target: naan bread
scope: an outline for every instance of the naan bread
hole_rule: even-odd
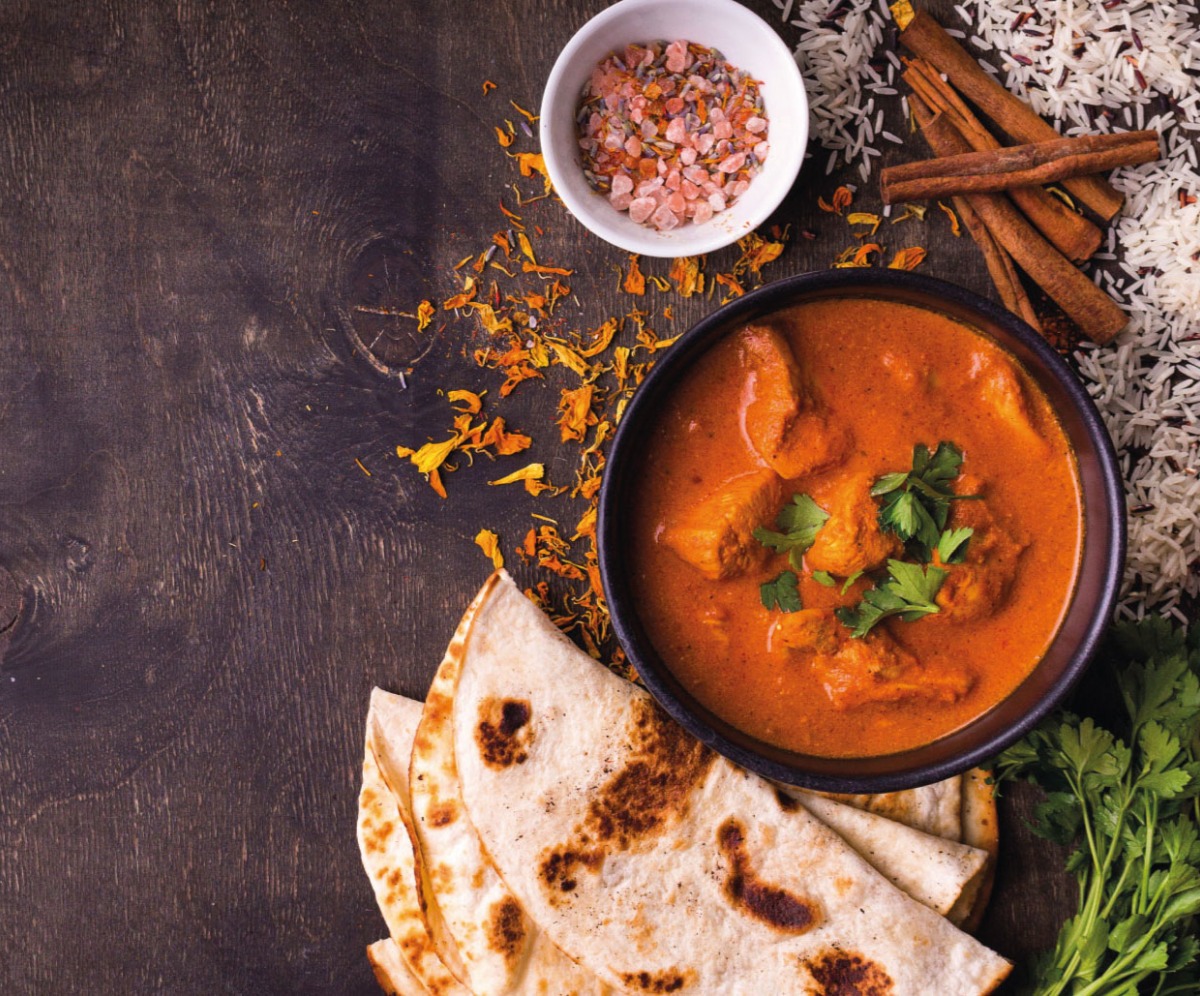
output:
[[[464,804],[488,855],[525,910],[558,945],[612,986],[632,992],[744,993],[873,991],[893,996],[989,993],[1009,972],[1009,963],[894,887],[831,830],[802,808],[784,807],[772,787],[707,750],[668,719],[647,695],[582,654],[502,573],[492,581],[470,629],[453,709],[454,743]]]
[[[410,971],[432,996],[470,996],[469,991],[461,985],[438,955],[423,916],[416,882],[420,873],[419,854],[414,850],[407,804],[407,763],[421,710],[421,704],[375,690],[368,715],[362,786],[359,801],[358,836],[361,857],[389,932]],[[404,757],[403,765],[397,764],[397,756]]]
[[[956,776],[932,784],[911,789],[879,794],[832,795],[828,797],[945,839],[963,841],[962,812],[962,776]]]
[[[427,996],[428,991],[414,975],[405,962],[395,941],[389,937],[369,945],[367,949],[367,955],[377,982],[388,996]]]
[[[834,831],[893,884],[913,898],[943,915],[949,915],[965,892],[974,895],[989,863],[986,851],[915,829],[904,824],[817,794],[791,790],[788,794]]]
[[[976,767],[963,775],[962,806],[963,839],[967,843],[986,852],[990,856],[984,874],[975,882],[973,890],[965,890],[951,915],[961,918],[963,929],[976,931],[982,921],[994,885],[996,865],[999,852],[999,821],[994,786],[990,781],[990,772]]]
[[[437,904],[465,970],[465,981],[476,996],[499,996],[510,993],[599,994],[610,990],[564,954],[530,921],[485,854],[463,807],[453,749],[451,709],[467,635],[485,588],[464,615],[429,690],[412,751],[410,767],[410,790],[415,829],[432,889],[425,905]]]

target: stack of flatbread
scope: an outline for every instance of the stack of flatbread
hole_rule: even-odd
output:
[[[641,689],[617,677],[573,646],[501,570],[487,582],[458,627],[424,704],[375,689],[369,707],[358,830],[361,855],[389,933],[367,951],[383,989],[401,994],[553,994],[650,993],[920,996],[988,993],[1007,975],[1010,965],[959,928],[982,908],[995,841],[995,808],[982,777],[966,776],[900,794],[835,798],[776,787],[710,751],[673,723]]]

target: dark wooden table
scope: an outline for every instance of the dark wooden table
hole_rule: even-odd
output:
[[[496,469],[484,458],[454,474],[441,500],[394,448],[444,437],[451,416],[441,388],[490,389],[488,410],[530,433],[552,481],[569,482],[579,450],[559,444],[551,419],[567,374],[559,367],[500,401],[497,376],[470,361],[475,325],[443,316],[418,336],[413,321],[379,314],[450,296],[455,262],[487,246],[518,174],[492,134],[517,104],[535,109],[555,54],[600,1],[278,3],[10,0],[0,11],[0,628],[0,991],[7,993],[373,993],[363,946],[385,933],[354,845],[363,717],[372,684],[422,697],[459,612],[491,568],[471,540],[481,526],[498,531],[519,582],[540,578],[511,553],[537,512],[574,516],[583,504],[487,486]],[[1005,802],[1005,864],[984,938],[1018,958],[1051,940],[1068,891],[1058,855],[1031,841],[1017,817],[1022,797]],[[633,306],[613,275],[627,257],[590,236],[552,199],[528,207],[542,258],[575,269],[560,318],[586,329]],[[815,207],[845,176],[824,177],[821,152],[774,220],[817,235],[794,239],[768,278],[826,266],[851,241],[844,224]],[[975,247],[930,222],[923,271],[992,294]],[[650,294],[661,335],[682,331],[714,303]],[[710,259],[711,271],[729,267],[732,249]],[[917,154],[891,146],[884,163]],[[769,0],[750,5],[775,20]],[[537,147],[519,132],[514,150]]]

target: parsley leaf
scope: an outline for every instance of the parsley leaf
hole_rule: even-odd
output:
[[[881,499],[878,516],[883,532],[893,532],[904,542],[909,555],[923,563],[929,562],[946,526],[951,501],[975,496],[958,495],[948,486],[958,475],[963,461],[962,452],[953,443],[941,441],[932,455],[924,442],[914,446],[911,471],[888,473],[875,482],[870,492],[873,497]]]
[[[852,637],[861,638],[882,620],[891,616],[898,616],[905,621],[912,621],[940,611],[934,599],[949,572],[933,565],[923,566],[892,559],[888,563],[889,578],[866,592],[858,606],[851,608],[843,607],[835,610],[838,619],[852,630]]]
[[[792,571],[788,570],[783,572],[774,579],[760,585],[760,595],[762,603],[769,611],[776,607],[785,612],[794,612],[800,610],[802,606],[798,588],[798,576]]]
[[[1200,913],[1200,757],[1200,650],[1161,617],[1114,626],[1112,644],[1125,660],[1115,671],[1126,717],[1110,731],[1091,718],[1060,713],[1003,753],[995,766],[998,779],[1026,778],[1046,791],[1045,800],[1037,807],[1035,832],[1048,839],[1075,847],[1066,865],[1079,884],[1079,912],[1062,926],[1055,948],[1039,961],[1036,994],[1180,993],[1200,991],[1194,918]]]
[[[832,588],[837,586],[837,582],[833,575],[826,571],[820,570],[812,571],[812,579],[823,586]]]
[[[784,506],[776,518],[777,532],[760,527],[753,530],[754,539],[778,553],[787,553],[792,567],[796,570],[802,570],[801,557],[812,545],[819,530],[829,518],[829,514],[825,511],[807,494],[794,494],[792,502]]]
[[[945,564],[960,564],[965,560],[968,542],[974,531],[971,527],[961,527],[957,529],[943,531],[938,541],[936,548],[940,561]]]

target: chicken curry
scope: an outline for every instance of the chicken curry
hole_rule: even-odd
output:
[[[701,703],[736,727],[779,747],[826,756],[871,756],[921,746],[969,722],[1005,698],[1033,670],[1055,633],[1073,587],[1082,536],[1075,458],[1048,402],[1012,357],[984,335],[932,310],[866,298],[817,300],[741,328],[707,351],[666,399],[647,447],[632,527],[632,578],[648,635],[668,667]]]

